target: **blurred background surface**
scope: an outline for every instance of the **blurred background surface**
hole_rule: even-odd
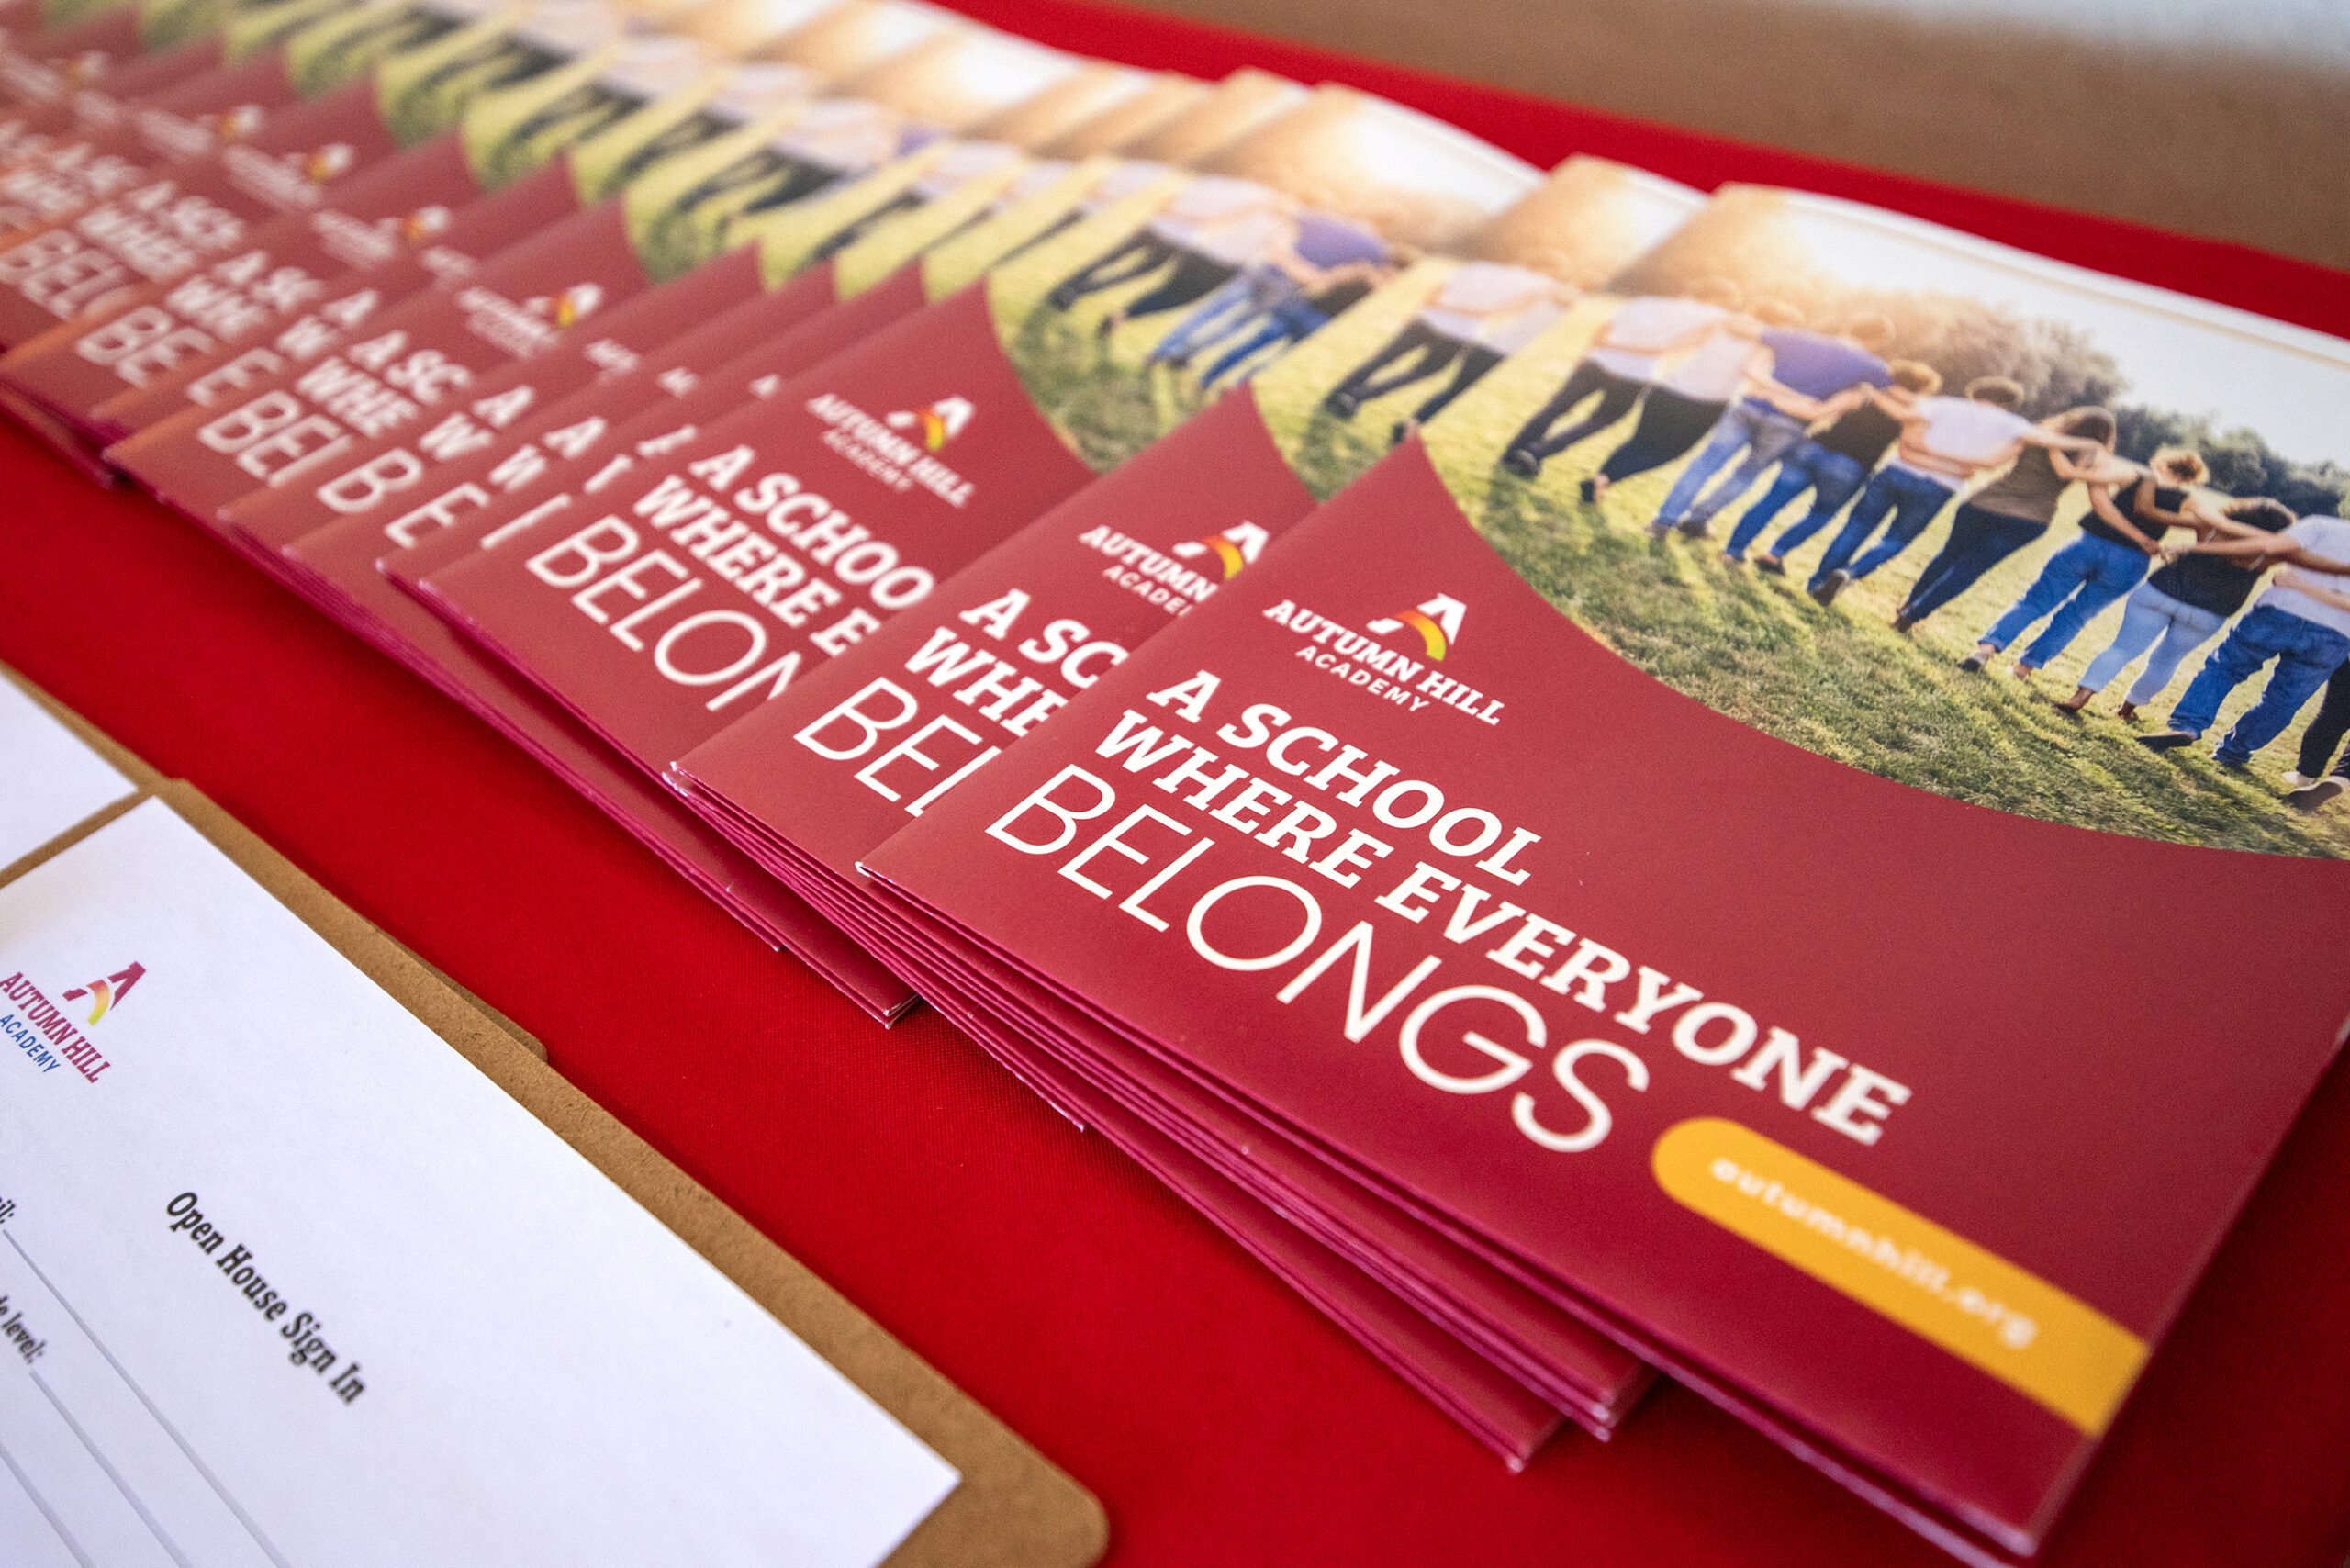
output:
[[[2244,243],[2350,268],[2350,0],[1126,0],[1165,10],[1622,113]]]

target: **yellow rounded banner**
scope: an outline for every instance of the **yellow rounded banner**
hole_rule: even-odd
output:
[[[1652,1151],[1652,1169],[1662,1189],[1681,1204],[2014,1388],[2091,1435],[2101,1434],[2143,1367],[2148,1349],[2142,1339],[2097,1310],[2030,1272],[1770,1138],[1727,1119],[1701,1118],[1681,1122],[1663,1133]]]

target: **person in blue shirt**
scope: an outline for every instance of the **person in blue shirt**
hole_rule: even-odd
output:
[[[1770,401],[1766,388],[1758,385],[1723,412],[1701,451],[1679,477],[1650,527],[1658,537],[1675,528],[1690,538],[1706,537],[1712,516],[1741,495],[1805,438],[1807,421]],[[1868,312],[1852,319],[1834,336],[1800,329],[1770,329],[1761,334],[1761,346],[1769,353],[1768,382],[1814,402],[1823,402],[1857,385],[1882,389],[1891,386],[1890,370],[1879,353],[1893,336],[1893,324],[1881,314]],[[1707,486],[1736,460],[1727,477]]]

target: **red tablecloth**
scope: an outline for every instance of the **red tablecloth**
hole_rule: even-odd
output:
[[[541,1036],[558,1068],[1102,1496],[1121,1564],[1939,1564],[1940,1553],[1684,1391],[1662,1386],[1607,1447],[1570,1433],[1515,1477],[1262,1271],[1106,1148],[1066,1125],[930,1014],[884,1034],[794,963],[768,952],[518,751],[174,517],[131,493],[102,494],[13,425],[0,438],[0,655],[169,773],[189,778],[356,907]],[[2341,1564],[2350,1522],[2350,1082],[2339,1072],[2322,1091],[2115,1429],[2046,1556],[2051,1563]],[[1791,184],[1893,207],[2061,257],[2350,335],[2350,277],[2256,253],[1668,130],[1203,28],[1061,0],[974,0],[966,9],[1054,44],[1208,77],[1248,62],[1307,80],[1345,80],[1446,118],[1543,165],[1574,151],[1611,155],[1703,186],[1729,178]],[[2263,991],[2302,977],[2241,975],[2251,1029]],[[2146,983],[2164,983],[2157,940]]]

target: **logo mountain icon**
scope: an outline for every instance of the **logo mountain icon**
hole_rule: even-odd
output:
[[[526,302],[528,308],[552,320],[557,328],[567,328],[592,313],[602,302],[603,291],[600,286],[593,283],[582,283],[571,286],[554,296],[534,297]]]
[[[134,961],[119,971],[85,986],[64,991],[62,1000],[71,1001],[86,996],[93,998],[93,1007],[87,1021],[90,1025],[95,1025],[112,1007],[119,1003],[146,971],[141,965]]]
[[[921,409],[890,413],[884,421],[893,429],[911,431],[918,431],[925,449],[933,453],[938,452],[965,428],[975,412],[973,404],[959,397],[950,397],[934,402]]]
[[[1224,577],[1227,580],[1256,560],[1269,540],[1268,532],[1257,525],[1244,521],[1221,532],[1173,544],[1172,553],[1180,558],[1195,559],[1213,554],[1220,562]]]
[[[1408,625],[1420,634],[1430,660],[1443,661],[1449,647],[1459,640],[1466,609],[1460,600],[1440,595],[1391,617],[1369,622],[1366,630],[1383,636],[1399,631]]]

